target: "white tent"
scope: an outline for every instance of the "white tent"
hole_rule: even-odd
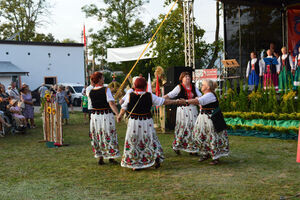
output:
[[[144,49],[146,48],[147,44],[142,44],[144,45],[139,45],[130,47],[120,48],[108,48],[107,51],[107,61],[108,63],[117,62],[130,61],[137,60],[140,56]],[[150,45],[141,58],[142,59],[148,59],[153,58],[153,50],[156,46],[156,44],[155,42]]]

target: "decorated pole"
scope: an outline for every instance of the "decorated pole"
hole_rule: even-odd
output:
[[[55,97],[50,94],[46,94],[44,99],[43,100],[44,104],[43,117],[43,128],[44,140],[49,148],[54,147],[63,146],[62,122],[62,109],[60,105],[55,101]]]

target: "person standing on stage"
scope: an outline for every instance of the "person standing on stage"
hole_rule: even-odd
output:
[[[293,89],[296,90],[297,90],[300,85],[300,48],[299,46],[298,53],[295,58],[295,62],[294,67],[295,72],[293,85],[294,85]]]
[[[135,90],[127,96],[117,119],[119,123],[126,111],[127,115],[129,117],[126,134],[124,148],[124,152],[122,157],[121,166],[129,168],[135,170],[152,167],[154,164],[156,168],[160,167],[160,163],[164,160],[163,150],[154,128],[154,125],[151,113],[151,107],[171,104],[175,104],[180,101],[171,100],[167,100],[161,97],[158,97],[152,93],[146,92],[147,83],[144,78],[139,78],[134,81]]]
[[[278,85],[279,91],[283,91],[289,88],[290,87],[288,86],[293,84],[293,77],[292,72],[294,72],[294,69],[293,60],[290,54],[287,53],[287,48],[285,47],[281,48],[282,54],[278,59],[279,67],[279,83]]]
[[[267,57],[262,59],[262,68],[264,79],[263,84],[264,82],[264,87],[265,89],[270,87],[273,85],[277,91],[278,89],[278,76],[279,70],[277,58],[273,57],[271,50],[269,50],[271,49],[267,50]]]
[[[198,115],[197,107],[194,105],[182,105],[177,108],[176,115],[175,138],[172,146],[175,153],[179,155],[181,150],[182,151],[193,153],[197,152],[193,145],[192,131]],[[169,99],[169,98],[174,99],[191,99],[202,96],[200,92],[191,81],[191,75],[187,72],[182,72],[179,78],[180,84],[175,87],[171,92],[164,96],[164,98]]]
[[[255,52],[251,52],[250,56],[251,58],[252,59],[248,62],[246,72],[246,77],[248,80],[248,85],[251,86],[255,86],[255,89],[257,89],[259,84],[259,82],[262,76],[262,71],[261,67],[257,58],[257,56]]]
[[[215,88],[217,88],[217,83],[210,80],[204,80],[202,84],[201,90],[204,94],[200,98],[185,100],[185,103],[189,105],[189,104],[200,105],[200,112],[195,124],[193,131],[193,135],[195,144],[194,144],[197,149],[197,152],[200,153],[201,157],[199,161],[201,162],[210,158],[212,158],[212,162],[210,164],[214,165],[219,163],[219,158],[225,156],[229,156],[229,144],[228,137],[226,129],[227,127],[222,113],[219,107],[219,103],[215,93]]]
[[[90,134],[91,142],[95,158],[99,158],[98,164],[101,165],[105,164],[103,159],[109,159],[110,163],[116,164],[119,163],[113,159],[120,157],[116,128],[115,127],[115,118],[113,114],[118,115],[118,110],[114,102],[115,101],[109,88],[103,86],[104,82],[104,78],[103,74],[99,72],[95,72],[91,77],[92,82],[95,84],[94,87],[88,94],[91,100],[92,106],[90,125]]]

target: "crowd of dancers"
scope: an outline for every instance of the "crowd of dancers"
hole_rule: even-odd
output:
[[[248,77],[248,85],[252,85],[257,88],[260,82],[265,89],[273,86],[277,91],[283,91],[287,90],[291,87],[296,91],[300,85],[300,46],[298,50],[299,54],[295,56],[295,62],[291,55],[287,53],[287,48],[283,47],[281,50],[282,55],[279,56],[274,50],[274,45],[270,45],[270,49],[267,50],[267,56],[259,60],[255,52],[251,52],[250,56],[251,58],[247,65],[246,74],[247,79]]]
[[[109,88],[104,87],[104,76],[99,72],[95,72],[91,77],[91,85],[87,88],[86,93],[90,102],[88,107],[91,111],[90,130],[91,143],[95,158],[99,158],[99,165],[105,164],[104,159],[108,159],[110,163],[118,164],[115,159],[121,156],[120,153],[114,114],[117,116],[117,122],[121,122],[125,115],[128,120],[123,154],[120,166],[138,170],[151,167],[159,168],[161,163],[164,159],[163,149],[155,130],[151,112],[151,106],[173,105],[177,105],[175,133],[175,138],[172,147],[176,154],[180,154],[180,150],[194,154],[200,155],[200,162],[212,158],[210,164],[215,165],[219,163],[219,158],[229,154],[229,145],[225,122],[215,93],[216,83],[210,80],[205,80],[202,85],[200,92],[191,81],[191,76],[188,72],[184,72],[179,76],[180,84],[169,93],[163,97],[159,97],[146,91],[147,83],[143,77],[136,77],[133,81],[134,85],[132,89],[126,93],[120,103],[122,103],[120,113],[118,110],[111,92]],[[197,104],[201,108],[198,115]]]

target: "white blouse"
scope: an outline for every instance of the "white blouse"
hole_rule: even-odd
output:
[[[171,98],[171,99],[176,97],[180,93],[181,89],[179,85],[177,85],[172,91],[167,94],[168,97]],[[199,89],[195,87],[195,89],[197,96],[198,97],[202,96],[202,94],[199,90]],[[196,98],[195,96],[194,98]]]
[[[285,60],[288,56],[288,54],[283,54],[282,56],[278,58],[278,60],[279,66],[278,64],[279,67],[279,71],[281,69],[281,65],[280,58],[283,57],[281,58]],[[288,57],[290,63],[291,69],[294,69],[293,63],[293,59],[292,59],[291,55],[289,55],[289,59]]]
[[[248,61],[246,72],[246,77],[248,77],[250,72],[251,72],[250,68],[251,68],[253,64],[254,64],[259,61],[258,60],[257,58],[253,58],[255,59],[251,59],[251,66],[249,65],[250,63],[250,61]],[[259,67],[260,71],[259,76],[262,76],[263,71],[262,68],[262,64],[263,63],[259,62]]]
[[[106,94],[107,102],[112,102],[110,101],[114,102],[115,101],[110,89],[110,88],[107,87]],[[104,86],[98,86],[96,87],[95,87],[91,90],[96,90],[101,88]],[[91,98],[89,96],[90,92],[87,94],[88,98]]]
[[[208,92],[210,93],[207,93],[200,97],[198,99],[200,105],[206,105],[217,101],[216,97],[212,92]]]
[[[160,106],[164,104],[165,100],[164,98],[160,97],[157,96],[152,93],[151,92],[152,98],[152,105],[155,106]],[[123,103],[121,107],[123,108],[121,109],[127,110],[128,104],[129,104],[130,96],[131,95],[127,95],[127,96],[124,103]],[[147,92],[141,91],[137,92],[135,92],[135,93],[140,95],[145,93]]]
[[[294,69],[296,69],[299,64],[300,66],[300,54],[298,54],[295,58]]]
[[[131,87],[129,90],[128,89],[126,93],[123,97],[122,100],[125,101],[127,97],[130,93],[134,91]]]
[[[92,105],[91,100],[89,96],[90,91],[94,88],[92,87],[94,86],[90,85],[85,89],[86,93],[86,94],[88,98],[88,110],[91,110],[92,109]]]

